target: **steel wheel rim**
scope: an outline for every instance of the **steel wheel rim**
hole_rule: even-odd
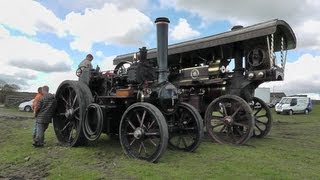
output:
[[[77,141],[81,128],[80,124],[81,118],[81,109],[79,93],[69,84],[65,84],[65,85],[61,87],[57,93],[56,97],[57,101],[57,117],[56,115],[57,120],[54,121],[55,129],[58,134],[59,141],[67,144],[72,145]]]
[[[174,126],[172,132],[170,130],[169,142],[168,142],[171,147],[175,149],[187,151],[194,151],[197,147],[198,146],[203,134],[202,131],[203,126],[202,123],[202,119],[200,115],[198,116],[192,112],[192,111],[188,105],[184,104],[179,104],[177,111],[174,116],[174,121],[173,119]],[[196,119],[200,117],[200,120]]]
[[[159,156],[161,155],[164,148],[167,148],[165,143],[167,140],[165,136],[163,136],[165,130],[163,128],[164,125],[160,123],[156,116],[154,112],[149,109],[142,106],[136,106],[132,108],[128,108],[121,120],[120,127],[120,138],[121,144],[126,153],[129,157],[136,158],[153,162],[158,160]]]
[[[271,128],[272,124],[272,116],[271,112],[266,103],[265,104],[262,100],[255,97],[254,96],[252,106],[255,123],[253,134],[254,137],[261,138],[267,135],[269,132]]]
[[[251,137],[253,129],[253,119],[252,112],[249,105],[245,101],[239,97],[231,95],[226,95],[228,96],[223,96],[215,100],[210,104],[205,116],[206,122],[206,127],[209,134],[214,140],[222,144],[243,144]]]

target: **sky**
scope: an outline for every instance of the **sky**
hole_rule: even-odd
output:
[[[90,53],[94,55],[93,67],[99,65],[102,70],[113,69],[112,60],[117,55],[138,51],[139,47],[145,46],[150,49],[156,47],[156,32],[154,21],[157,17],[164,16],[168,17],[171,22],[169,26],[169,44],[176,43],[228,31],[232,26],[240,24],[246,26],[277,18],[287,21],[295,32],[297,39],[297,48],[288,52],[285,74],[285,81],[265,83],[260,87],[269,87],[271,91],[282,92],[289,94],[307,93],[319,99],[320,87],[320,13],[317,13],[320,8],[320,0],[270,0],[266,1],[258,0],[153,0],[48,0],[2,0],[0,8],[0,80],[19,85],[22,91],[35,92],[38,86],[49,85],[50,91],[54,93],[61,82],[66,79],[73,80],[77,79],[75,72],[79,63],[83,60],[86,54]]]

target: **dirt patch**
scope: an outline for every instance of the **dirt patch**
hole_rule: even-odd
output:
[[[48,176],[49,174],[49,163],[44,162],[42,161],[36,160],[34,162],[22,165],[6,165],[8,166],[4,167],[5,173],[1,175],[3,177],[1,178],[14,179],[42,179]]]
[[[30,117],[25,116],[21,116],[7,115],[0,115],[0,119],[11,120],[21,121],[30,119]]]
[[[30,163],[26,163],[22,165],[20,164],[15,165],[15,164],[5,166],[3,169],[5,170],[5,173],[0,176],[0,178],[7,179],[42,179],[48,176],[49,175],[48,170],[49,172],[49,163],[37,160],[34,161]]]

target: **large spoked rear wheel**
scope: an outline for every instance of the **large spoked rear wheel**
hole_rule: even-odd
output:
[[[167,147],[168,139],[168,131],[167,124],[163,115],[158,108],[153,105],[148,103],[144,103],[140,102],[132,105],[125,111],[123,115],[120,123],[119,134],[121,146],[124,151],[129,157],[136,158],[149,161],[154,162],[158,161],[161,156],[164,152]]]
[[[219,143],[224,144],[231,144],[240,145],[246,143],[251,137],[253,132],[254,120],[251,108],[243,99],[237,96],[233,95],[225,95],[216,99],[210,103],[206,111],[205,116],[205,122],[207,131],[212,139]]]
[[[253,137],[259,138],[263,138],[264,137],[270,132],[272,125],[272,115],[270,110],[266,103],[262,100],[256,97],[254,97],[251,105],[253,112],[255,123],[253,134]]]
[[[61,83],[56,92],[57,108],[56,114],[53,119],[53,124],[56,136],[59,142],[64,145],[71,146],[76,146],[84,144],[86,140],[83,135],[82,128],[82,124],[85,114],[86,107],[88,103],[89,99],[89,95],[85,94],[83,91],[83,84],[76,81],[70,81],[68,80]]]
[[[169,147],[173,149],[181,150],[185,151],[192,152],[196,150],[200,144],[201,140],[203,136],[203,121],[200,114],[199,113],[194,107],[186,103],[183,102],[178,105],[178,108],[176,112],[172,117],[172,126],[170,130],[169,137]]]

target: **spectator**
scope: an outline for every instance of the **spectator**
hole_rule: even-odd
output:
[[[37,131],[36,138],[33,144],[36,147],[43,147],[44,143],[45,132],[48,127],[49,123],[51,123],[56,107],[56,102],[55,97],[51,94],[49,92],[49,87],[47,86],[43,86],[42,88],[42,92],[43,96],[39,99],[36,109],[35,115],[37,124]]]
[[[44,96],[42,94],[42,87],[39,87],[38,90],[38,92],[35,97],[33,102],[33,106],[34,116],[35,114],[38,102],[40,98],[40,97]],[[33,131],[33,141],[35,141],[36,135],[37,130],[36,119],[35,119]]]

